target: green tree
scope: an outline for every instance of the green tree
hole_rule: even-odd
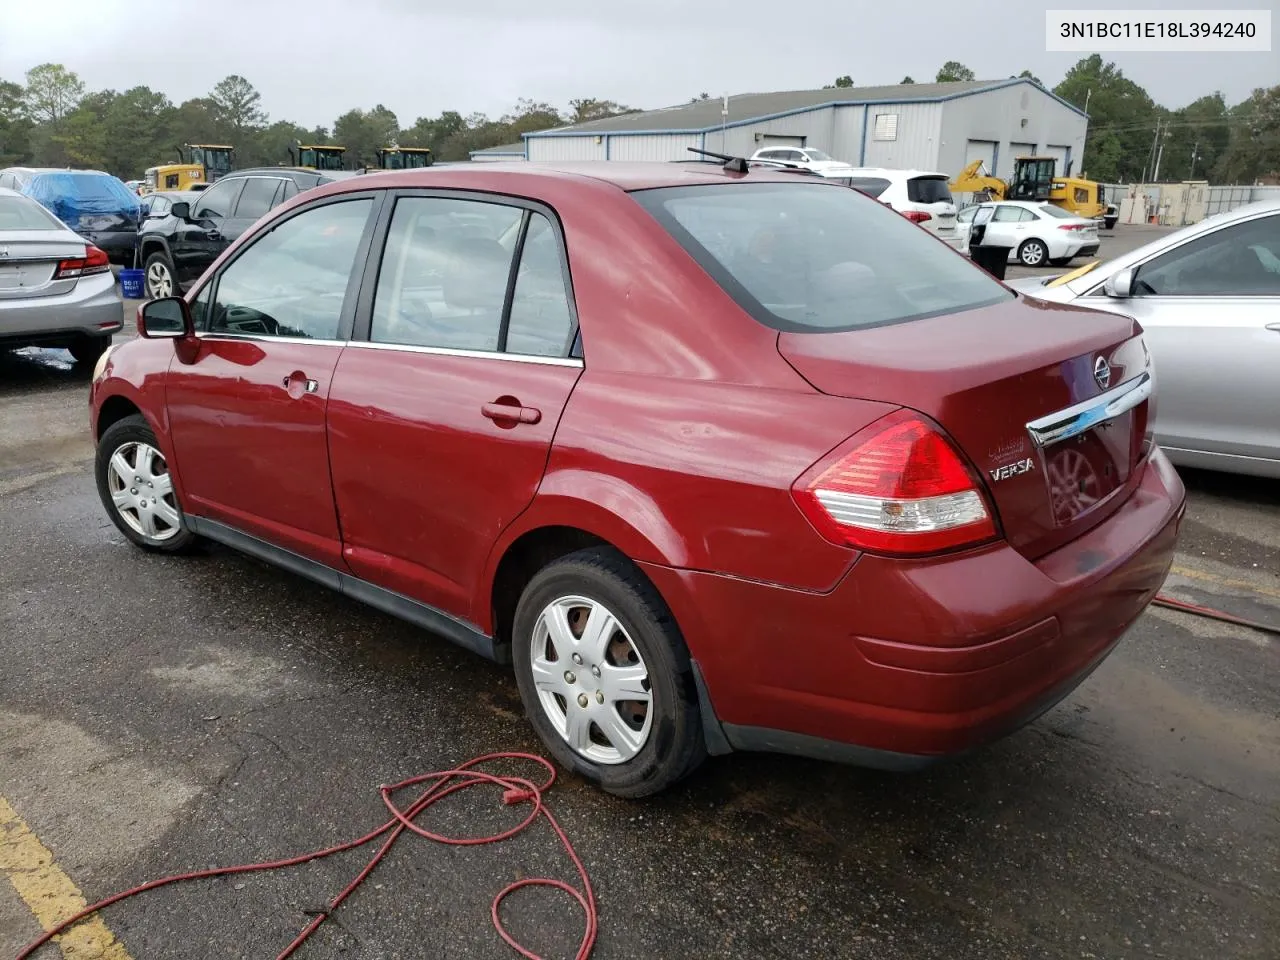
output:
[[[108,170],[123,179],[139,178],[146,168],[172,158],[171,130],[177,112],[168,97],[145,86],[139,86],[120,93],[104,110],[103,121],[110,134],[103,142],[104,161]]]
[[[975,79],[973,71],[957,61],[946,61],[939,70],[935,78],[936,82],[946,82],[971,81]]]
[[[248,80],[238,75],[229,75],[215,86],[208,99],[215,117],[220,121],[237,140],[242,140],[265,125],[268,116],[261,106],[261,95]]]
[[[633,108],[622,105],[610,100],[601,100],[594,98],[583,98],[569,101],[570,114],[567,119],[569,123],[576,124],[639,111]]]
[[[378,150],[399,138],[400,131],[398,119],[393,111],[381,104],[368,111],[352,109],[335,120],[332,137],[336,143],[347,148],[347,158],[350,166],[373,164]]]
[[[0,167],[30,161],[30,144],[31,132],[34,125],[27,115],[24,100],[24,88],[18,84],[0,80]]]
[[[1229,143],[1223,155],[1214,168],[1215,180],[1233,183],[1252,183],[1263,177],[1280,176],[1280,86],[1255,89],[1249,98],[1232,108],[1229,115],[1230,126]]]
[[[1161,166],[1162,179],[1181,180],[1195,178],[1206,180],[1228,148],[1231,131],[1231,118],[1228,106],[1220,92],[1200,98],[1188,105],[1173,112],[1168,118],[1169,130]]]
[[[85,85],[74,72],[69,71],[61,64],[46,63],[33,68],[27,72],[24,101],[29,117],[37,123],[58,123],[76,108],[85,94]]]
[[[1025,69],[1019,73],[1016,78],[1024,78],[1032,80],[1034,83],[1042,85],[1042,81],[1029,70]]]
[[[1104,182],[1126,182],[1138,179],[1145,168],[1153,166],[1151,148],[1157,120],[1163,119],[1161,111],[1142,87],[1125,77],[1120,69],[1096,53],[1077,62],[1052,91],[1061,98],[1083,109],[1087,100],[1090,117],[1084,153],[1084,167],[1073,172]]]
[[[901,85],[912,84],[916,83],[910,75],[906,75],[900,82]]]
[[[824,89],[847,88],[851,88],[855,85],[851,75],[843,75],[836,78],[833,84],[824,85]]]

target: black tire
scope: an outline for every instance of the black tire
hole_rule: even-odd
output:
[[[134,528],[126,518],[126,514],[113,500],[111,459],[120,450],[126,457],[137,444],[144,444],[153,449],[160,458],[164,474],[168,473],[155,434],[141,415],[133,415],[116,422],[105,431],[98,445],[95,460],[95,476],[100,497],[105,509],[115,525],[132,543],[146,550],[167,553],[185,552],[195,544],[196,537],[187,526],[175,490],[164,496],[166,502],[176,513],[176,526],[161,520],[155,536],[147,536],[145,532]],[[152,484],[146,480],[144,485],[129,488],[146,496],[145,489]],[[133,507],[135,519],[140,516],[140,511]]]
[[[75,361],[79,364],[92,367],[109,347],[112,341],[112,336],[86,336],[79,337],[70,343],[67,348]]]
[[[1048,249],[1042,241],[1034,238],[1030,238],[1022,243],[1018,249],[1018,259],[1023,266],[1032,267],[1043,266],[1048,259]]]
[[[1068,265],[1075,257],[1062,257],[1060,258],[1050,258],[1048,262],[1051,266],[1060,267]]]
[[[181,292],[178,286],[175,269],[169,257],[162,251],[155,251],[147,256],[144,263],[144,294],[147,299],[157,299],[163,296],[177,296]],[[168,292],[162,292],[161,284],[166,276],[168,280]]]
[[[658,793],[693,772],[707,756],[689,653],[670,610],[648,580],[628,560],[609,548],[591,548],[568,555],[539,571],[525,588],[515,612],[512,638],[515,673],[527,716],[557,762],[619,797],[638,798]],[[647,739],[634,756],[619,763],[599,763],[575,750],[559,732],[540,701],[533,674],[533,637],[541,614],[555,599],[579,596],[603,605],[612,613],[642,658],[648,677],[650,725]],[[590,663],[579,668],[586,686],[594,682],[587,674]]]

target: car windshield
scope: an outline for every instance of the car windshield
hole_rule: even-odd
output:
[[[830,332],[858,329],[973,309],[1009,300],[1014,294],[898,213],[854,191],[821,184],[734,184],[661,188],[632,194],[749,314],[773,329],[802,332]]]
[[[18,196],[0,196],[0,232],[15,231],[29,231],[62,229],[63,225],[59,220],[34,201]]]
[[[833,159],[830,156],[820,150],[812,148],[808,148],[804,151],[810,161],[829,161]]]

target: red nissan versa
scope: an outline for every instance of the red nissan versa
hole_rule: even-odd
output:
[[[139,338],[113,349],[94,375],[91,404],[101,499],[121,532],[141,548],[176,552],[205,537],[254,554],[512,665],[530,720],[558,761],[622,796],[650,795],[691,772],[708,753],[766,749],[901,769],[971,748],[1031,720],[1073,689],[1112,649],[1163,583],[1183,510],[1183,486],[1150,435],[1154,375],[1139,325],[1116,315],[1024,300],[895,212],[851,189],[785,172],[739,171],[698,163],[446,167],[352,178],[301,195],[270,213],[223,254],[184,299],[153,300],[139,311]]]

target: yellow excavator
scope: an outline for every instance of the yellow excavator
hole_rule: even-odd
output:
[[[345,146],[304,144],[299,141],[295,141],[295,146],[289,149],[291,160],[295,166],[321,171],[341,171],[345,169],[344,162]]]
[[[1014,178],[1009,182],[987,174],[983,160],[975,161],[964,168],[950,183],[951,192],[974,194],[976,200],[986,201],[1015,200],[1050,203],[1078,216],[1101,221],[1105,229],[1111,230],[1119,218],[1116,208],[1105,201],[1102,185],[1093,181],[1068,175],[1057,177],[1055,157],[1030,156],[1015,158]]]
[[[401,147],[393,144],[378,150],[377,154],[378,164],[377,169],[386,170],[396,170],[417,169],[432,166],[434,162],[434,156],[430,148],[420,147]]]

